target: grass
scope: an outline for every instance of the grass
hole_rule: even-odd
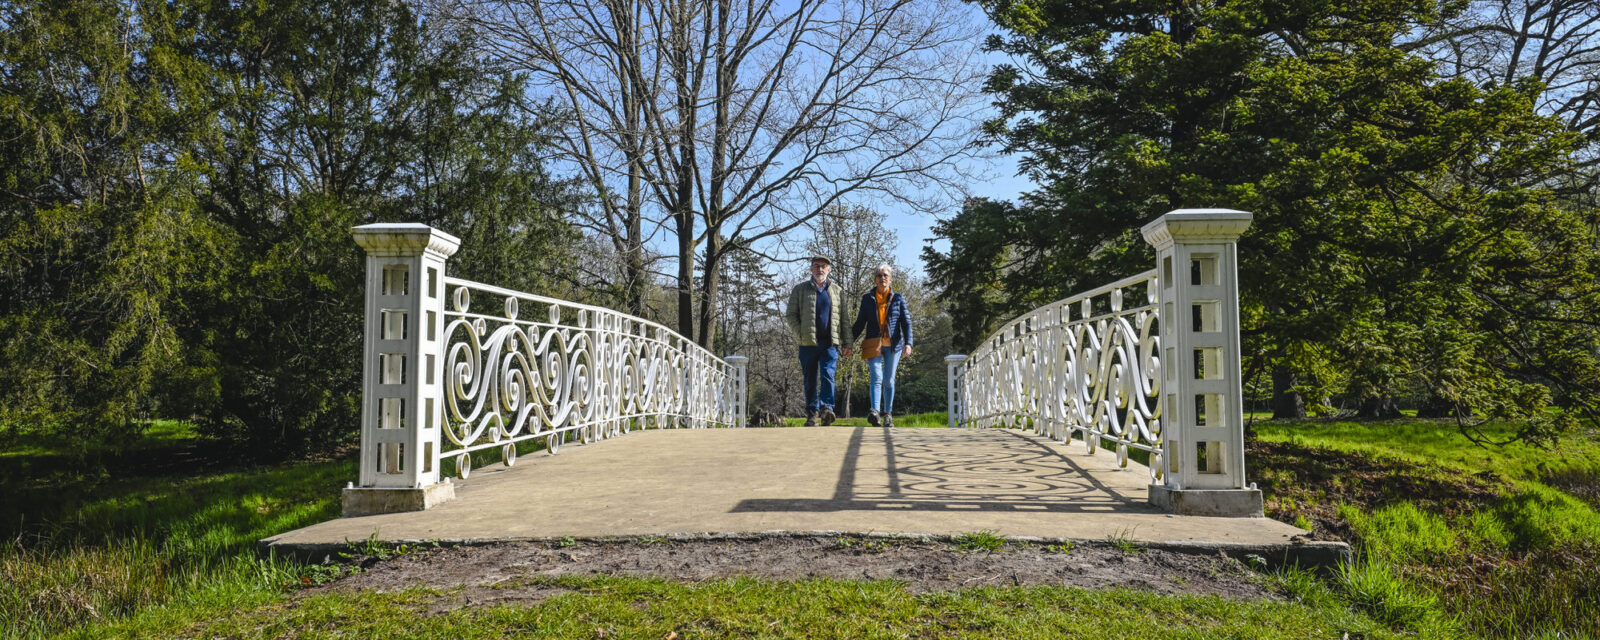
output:
[[[1053,587],[989,588],[915,594],[893,581],[810,580],[787,582],[743,578],[684,583],[653,579],[570,576],[545,583],[571,591],[536,604],[462,609],[427,616],[431,603],[450,601],[452,594],[417,590],[397,594],[345,593],[314,596],[293,604],[278,603],[231,615],[165,628],[170,620],[134,620],[89,637],[165,638],[174,637],[280,638],[293,636],[475,639],[513,637],[560,638],[892,638],[919,637],[1053,639],[1067,637],[1148,638],[1155,628],[1163,638],[1278,638],[1399,637],[1392,631],[1331,601],[1317,607],[1293,602],[1232,600],[1218,597],[1176,597],[1126,590],[1091,591]]]
[[[41,637],[84,626],[112,621],[160,607],[219,610],[244,602],[267,602],[312,574],[303,564],[255,555],[257,539],[338,516],[338,489],[356,473],[353,460],[267,468],[148,476],[58,473],[52,477],[61,491],[52,499],[47,483],[17,489],[30,499],[10,505],[24,515],[6,527],[8,543],[0,545],[0,613],[0,636]],[[189,445],[188,428],[163,425],[133,449],[141,456],[153,456]],[[11,456],[16,460],[52,459],[62,454],[51,442],[21,442],[25,455]]]
[[[1005,539],[992,529],[965,533],[955,536],[954,542],[958,549],[969,552],[979,551],[992,552],[1000,550],[1005,544]]]
[[[0,546],[0,635],[8,637],[281,637],[285,636],[490,637],[597,637],[704,637],[1146,637],[1153,628],[1170,637],[1600,637],[1600,521],[1593,499],[1600,447],[1592,434],[1570,439],[1554,453],[1516,445],[1488,452],[1465,441],[1449,423],[1410,419],[1386,422],[1257,422],[1249,469],[1266,494],[1269,515],[1357,544],[1360,560],[1329,576],[1287,569],[1268,576],[1290,599],[1263,602],[1043,587],[911,594],[898,582],[726,580],[697,583],[610,577],[563,578],[551,584],[572,591],[537,604],[463,609],[422,616],[455,595],[421,591],[285,597],[297,588],[352,571],[255,556],[255,540],[336,516],[338,488],[355,476],[354,462],[309,463],[258,469],[127,466],[114,460],[105,474],[71,472],[71,445],[20,439],[0,454],[11,494],[29,497],[6,505],[24,517],[3,523],[12,542]],[[180,423],[155,423],[130,450],[149,461],[194,447],[192,433]],[[956,546],[972,551],[997,551],[1005,542],[992,530],[958,537]],[[886,541],[840,537],[840,550],[868,552],[889,547]],[[945,414],[922,414],[897,421],[898,426],[944,426]],[[1109,541],[1130,554],[1140,550],[1123,534]],[[1071,543],[1046,549],[1070,555]]]
[[[897,415],[893,418],[895,427],[934,428],[948,427],[948,415],[945,411],[915,414]],[[864,414],[856,417],[836,419],[832,426],[871,427]],[[804,417],[784,417],[784,427],[799,427],[804,425]]]
[[[1107,536],[1107,542],[1114,548],[1126,555],[1137,555],[1143,552],[1143,547],[1136,542],[1132,537],[1132,530],[1123,529],[1115,532]]]
[[[1251,472],[1263,487],[1270,516],[1355,542],[1361,560],[1341,570],[1336,583],[1352,602],[1378,619],[1402,627],[1455,628],[1468,637],[1600,637],[1600,513],[1592,497],[1600,486],[1600,439],[1591,433],[1575,434],[1550,451],[1520,444],[1484,449],[1460,434],[1453,422],[1412,419],[1375,422],[1268,422],[1255,425],[1259,441],[1250,444]],[[1491,425],[1490,435],[1505,435],[1509,430]]]

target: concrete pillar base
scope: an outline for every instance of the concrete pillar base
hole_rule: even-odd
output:
[[[341,500],[343,517],[348,517],[425,510],[455,497],[455,486],[447,481],[419,488],[383,488],[349,487],[343,490]]]
[[[1236,517],[1263,517],[1263,498],[1259,489],[1174,489],[1161,485],[1151,484],[1148,490],[1148,499],[1151,504],[1177,515]]]

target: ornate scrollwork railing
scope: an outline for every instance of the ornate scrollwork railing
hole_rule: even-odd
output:
[[[1030,427],[1038,434],[1065,442],[1077,435],[1092,453],[1105,442],[1115,446],[1119,462],[1126,467],[1129,449],[1149,451],[1151,478],[1160,479],[1163,472],[1162,456],[1163,378],[1156,270],[1150,271],[1037,308],[1015,319],[990,336],[953,371],[955,389],[960,401],[959,424],[969,427]],[[1125,308],[1126,301],[1144,299],[1146,304]]]
[[[447,296],[443,330],[444,420],[442,457],[455,459],[457,473],[464,478],[471,468],[469,456],[474,451],[498,448],[505,464],[514,463],[518,442],[542,437],[552,454],[570,437],[590,442],[625,433],[635,427],[731,427],[740,425],[742,390],[736,368],[664,326],[611,310],[533,295],[454,278],[445,278]]]

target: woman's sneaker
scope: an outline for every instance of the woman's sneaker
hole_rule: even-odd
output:
[[[837,417],[831,408],[823,408],[821,414],[821,426],[831,426]]]
[[[870,425],[876,427],[880,426],[880,412],[873,410],[869,412],[867,419]]]
[[[882,416],[882,426],[887,427],[894,427],[892,416],[885,412]]]

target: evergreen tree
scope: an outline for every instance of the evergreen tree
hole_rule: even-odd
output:
[[[1531,109],[1532,86],[1486,88],[1439,79],[1431,63],[1404,50],[1402,36],[1447,14],[1437,3],[1330,0],[1292,4],[1231,1],[1125,3],[1044,1],[981,3],[1008,35],[991,39],[991,47],[1014,55],[1024,66],[1000,66],[989,80],[1003,113],[988,129],[1009,150],[1024,153],[1023,168],[1041,184],[1015,207],[971,207],[938,230],[953,241],[949,254],[930,252],[930,270],[942,283],[993,280],[1012,288],[991,300],[949,290],[973,311],[955,314],[958,323],[987,322],[1150,267],[1150,254],[1137,228],[1171,208],[1223,206],[1253,211],[1257,219],[1240,244],[1246,370],[1279,369],[1280,395],[1294,392],[1296,379],[1343,382],[1343,392],[1377,414],[1397,395],[1421,393],[1502,418],[1524,420],[1528,437],[1551,433],[1541,391],[1556,387],[1565,406],[1593,408],[1596,391],[1591,307],[1595,273],[1590,226],[1594,213],[1558,206],[1544,178],[1562,170],[1582,141]]]
[[[199,206],[209,178],[191,151],[218,143],[215,99],[205,89],[210,71],[180,53],[194,35],[177,27],[167,5],[73,0],[64,2],[16,2],[0,10],[0,195],[0,436],[22,429],[54,430],[85,444],[103,439],[124,443],[142,429],[141,418],[186,414],[216,397],[214,361],[189,335],[191,295],[210,286],[224,239]]]
[[[139,417],[198,417],[207,432],[248,446],[243,450],[262,458],[296,455],[352,443],[358,431],[364,257],[350,238],[350,227],[371,222],[423,222],[464,237],[463,247],[451,263],[451,274],[527,291],[557,293],[573,236],[560,213],[572,206],[572,192],[541,165],[551,115],[526,99],[521,77],[471,56],[471,36],[424,22],[404,4],[340,0],[218,4],[185,0],[124,3],[76,0],[8,4],[1,10],[0,144],[7,160],[0,168],[0,336],[0,430],[47,429],[125,440],[140,431]]]

